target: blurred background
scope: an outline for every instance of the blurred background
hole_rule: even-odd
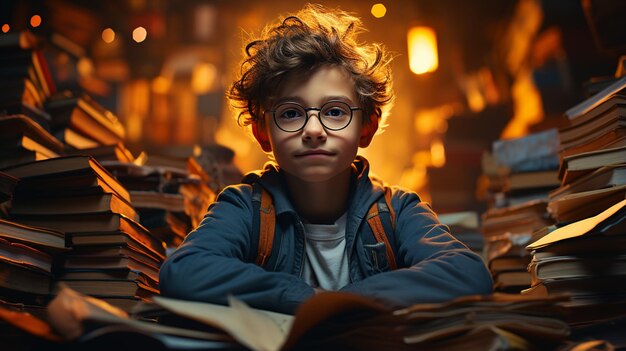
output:
[[[318,3],[357,13],[368,29],[361,40],[382,43],[397,56],[393,64],[396,98],[387,130],[376,138],[370,148],[361,151],[371,162],[375,173],[387,180],[415,190],[440,213],[468,210],[481,211],[487,206],[479,194],[482,158],[495,140],[518,137],[563,125],[563,112],[584,99],[594,81],[615,75],[626,34],[626,27],[617,19],[624,14],[624,0],[597,0],[417,0],[371,1],[337,0]],[[107,1],[46,0],[2,0],[0,7],[0,27],[5,33],[27,29],[45,38],[59,49],[46,54],[58,90],[67,89],[86,93],[117,116],[126,129],[125,144],[135,155],[143,151],[183,157],[191,155],[199,149],[221,150],[222,146],[234,151],[234,163],[243,173],[261,167],[267,158],[245,130],[239,127],[224,95],[238,68],[248,36],[258,34],[266,23],[302,7],[305,1],[113,0]]]

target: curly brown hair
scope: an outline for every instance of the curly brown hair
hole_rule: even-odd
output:
[[[357,35],[364,30],[361,20],[349,13],[335,9],[329,9],[319,5],[307,4],[303,9],[277,23],[266,26],[259,38],[248,43],[245,48],[246,56],[241,64],[240,76],[230,87],[226,95],[233,107],[239,110],[238,123],[245,126],[259,121],[272,97],[284,81],[293,75],[310,73],[323,66],[336,65],[345,69],[353,79],[359,102],[364,111],[363,117],[366,122],[373,113],[379,118],[379,125],[384,128],[386,116],[393,100],[392,79],[390,66],[391,56],[380,43],[366,44],[357,41]]]

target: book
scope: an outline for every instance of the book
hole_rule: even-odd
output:
[[[558,156],[562,159],[568,156],[579,154],[592,151],[614,148],[626,146],[626,128],[616,128],[618,129],[610,130],[594,138],[577,139],[570,143],[562,144],[563,148]]]
[[[51,97],[46,106],[52,116],[52,127],[53,131],[69,128],[104,145],[113,144],[123,141],[125,137],[125,130],[123,125],[112,112],[108,111],[87,95],[75,96],[70,93],[68,94],[64,93]]]
[[[95,258],[100,257],[132,257],[138,261],[145,262],[157,267],[160,266],[164,259],[164,257],[142,249],[136,245],[108,245],[86,246],[78,246],[72,247],[71,255],[85,257],[91,257]]]
[[[139,271],[131,270],[101,270],[97,269],[91,270],[86,270],[82,269],[80,270],[66,270],[59,274],[58,279],[67,281],[72,280],[88,280],[107,281],[111,280],[132,281],[140,282],[144,285],[155,287],[158,286],[158,281],[154,280],[144,273]]]
[[[11,167],[16,166],[27,163],[49,159],[50,157],[37,151],[33,151],[19,148],[12,150],[0,150],[0,169],[10,168]]]
[[[569,183],[575,179],[594,170],[604,166],[623,163],[626,158],[626,146],[615,148],[592,151],[580,154],[569,156],[564,158],[559,171],[560,178],[562,178],[562,184],[564,185]]]
[[[593,276],[569,278],[545,279],[520,292],[525,295],[538,296],[546,296],[551,295],[566,294],[577,297],[607,296],[622,295],[626,295],[626,275],[620,275],[616,276]]]
[[[559,171],[555,169],[553,170],[538,171],[518,173],[511,173],[508,177],[508,185],[505,190],[511,192],[521,191],[525,191],[529,189],[546,188],[557,188],[561,183],[558,177]]]
[[[103,179],[98,176],[89,170],[74,172],[23,178],[15,188],[14,193],[15,197],[29,198],[38,197],[43,193],[48,197],[65,197],[94,195],[113,194],[127,203],[129,197],[128,192],[124,188],[117,186],[113,187]]]
[[[559,222],[572,222],[581,220],[598,214],[615,204],[619,203],[626,198],[626,184],[617,186],[580,192],[566,195],[556,200],[549,202],[547,208],[551,216]]]
[[[18,103],[6,103],[0,106],[0,115],[10,116],[11,115],[23,115],[39,124],[44,130],[50,130],[51,116],[44,110],[24,101]]]
[[[608,113],[614,110],[623,110],[624,107],[626,107],[626,95],[621,93],[607,96],[606,100],[598,104],[592,109],[574,119],[570,120],[571,126],[575,126],[587,123],[591,121],[599,118],[603,118]]]
[[[66,256],[63,266],[63,268],[67,270],[73,269],[74,270],[80,269],[91,270],[95,269],[106,270],[139,271],[145,274],[155,281],[158,281],[159,268],[160,264],[146,259],[142,260],[138,259],[133,256],[122,255],[114,256],[97,256],[77,255],[74,254]]]
[[[626,184],[626,164],[620,164],[609,165],[598,168],[594,171],[583,176],[550,192],[549,197],[550,201],[555,201],[567,195],[581,192],[618,186]]]
[[[597,254],[603,254],[612,255],[622,253],[626,243],[626,236],[620,235],[596,235],[592,234],[560,241],[541,247],[531,249],[534,256],[541,258],[546,257],[550,257],[558,255],[568,256],[569,255],[584,255],[592,253]]]
[[[621,223],[620,221],[624,220],[624,210],[626,207],[626,200],[622,200],[598,214],[594,216],[563,226],[549,233],[540,239],[528,245],[526,249],[530,250],[539,249],[561,241],[575,238],[592,233],[598,228],[606,224],[612,225],[615,223]]]
[[[83,248],[99,248],[105,246],[123,246],[147,255],[153,256],[162,261],[165,257],[164,242],[156,237],[151,238],[145,242],[141,242],[135,239],[130,235],[122,231],[117,232],[93,233],[74,233],[69,235],[69,243],[74,249]]]
[[[558,255],[554,254],[546,255],[535,255],[528,268],[534,285],[542,281],[552,279],[559,279],[580,278],[602,276],[626,276],[626,255],[622,254],[604,254],[600,255],[589,252],[588,254],[572,255]]]
[[[497,163],[506,166],[513,172],[519,172],[549,170],[557,168],[559,163],[558,155],[559,147],[559,137],[557,129],[549,129],[544,131],[533,133],[523,137],[511,139],[495,141],[492,145],[492,149],[493,155]]]
[[[152,191],[142,191],[130,190],[131,204],[137,208],[144,208],[161,209],[174,212],[185,212],[185,198],[180,194],[171,194]]]
[[[123,237],[127,236],[131,238],[133,242],[150,251],[161,256],[165,256],[165,248],[163,242],[153,237],[147,229],[140,224],[131,219],[119,214],[109,213],[103,213],[99,214],[59,215],[20,216],[14,219],[27,224],[42,227],[51,228],[62,231],[69,235],[71,243],[79,242],[83,245],[90,245],[122,243],[129,239]]]
[[[31,119],[23,115],[12,115],[8,116],[0,116],[0,150],[13,150],[20,148],[27,150],[36,151],[48,157],[56,157],[63,155],[64,149],[63,145],[53,136],[40,125]]]
[[[63,183],[72,189],[72,185],[67,183],[67,180],[63,180],[64,175],[71,177],[80,175],[90,179],[90,186],[100,186],[106,191],[111,191],[126,201],[130,202],[130,196],[127,190],[103,167],[94,159],[88,156],[68,156],[34,162],[6,169],[5,172],[23,180],[30,177],[38,177],[36,182],[46,183],[42,181],[48,179],[57,187],[59,183]]]
[[[58,282],[80,293],[97,297],[137,297],[146,299],[159,294],[159,290],[151,286],[136,281],[128,280],[106,280],[102,281],[98,280],[67,280],[59,279]],[[59,288],[55,286],[54,292],[58,292]]]
[[[62,141],[66,145],[68,146],[68,149],[78,149],[76,150],[95,148],[99,147],[102,144],[96,140],[70,128],[66,128],[62,129],[53,131],[55,137]],[[86,154],[84,153],[76,153],[79,154]]]
[[[0,288],[30,294],[49,295],[51,291],[51,284],[53,279],[51,274],[39,269],[34,269],[27,265],[12,261],[0,256],[0,276],[3,276],[0,280]]]
[[[492,273],[497,273],[501,272],[508,271],[520,270],[521,268],[526,269],[531,260],[531,256],[501,256],[499,257],[495,257],[488,262],[488,267]]]
[[[19,242],[12,242],[0,236],[0,255],[1,259],[30,268],[35,270],[39,270],[44,272],[51,273],[52,269],[52,255]]]
[[[525,270],[520,270],[516,271],[502,271],[494,274],[493,278],[494,280],[494,289],[500,292],[518,293],[524,289],[531,286],[531,275]]]
[[[504,232],[515,233],[530,234],[535,230],[547,225],[551,224],[552,221],[546,217],[545,212],[547,204],[543,201],[534,201],[526,202],[518,205],[501,208],[492,208],[482,214],[482,220],[481,231],[486,237],[499,234]]]
[[[89,155],[96,159],[98,162],[107,161],[112,161],[127,162],[132,163],[135,159],[131,152],[121,143],[117,143],[108,145],[103,145],[87,148],[78,148],[74,150],[66,150],[67,155]]]
[[[626,88],[626,75],[615,82],[591,97],[574,106],[566,111],[565,112],[566,117],[573,123],[577,119],[581,118],[585,114],[597,107],[608,99],[622,91]]]
[[[607,133],[608,131],[615,130],[626,127],[626,106],[620,106],[618,105],[601,115],[587,121],[587,122],[564,128],[559,130],[559,137],[563,145],[580,144],[582,136],[588,139],[594,139]]]
[[[10,213],[15,216],[26,215],[58,215],[67,214],[106,213],[115,213],[123,215],[138,222],[139,217],[132,205],[113,193],[98,194],[69,196],[51,196],[47,194],[40,197],[30,197],[16,196],[11,206]]]
[[[22,223],[13,222],[8,220],[0,219],[0,238],[3,238],[12,242],[18,242],[48,252],[60,252],[67,251],[65,243],[65,236],[63,232],[55,230],[39,227],[30,226]]]

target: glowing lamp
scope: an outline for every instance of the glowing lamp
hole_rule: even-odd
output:
[[[437,45],[435,32],[431,27],[418,26],[410,28],[407,35],[409,63],[411,71],[416,74],[422,74],[434,71],[438,68],[438,62]]]

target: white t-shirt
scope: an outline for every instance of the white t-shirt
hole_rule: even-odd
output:
[[[334,291],[346,286],[349,282],[349,267],[346,249],[345,235],[347,214],[344,214],[333,224],[328,225],[304,223],[306,240],[305,245],[305,253],[302,277],[308,284],[315,288]]]

